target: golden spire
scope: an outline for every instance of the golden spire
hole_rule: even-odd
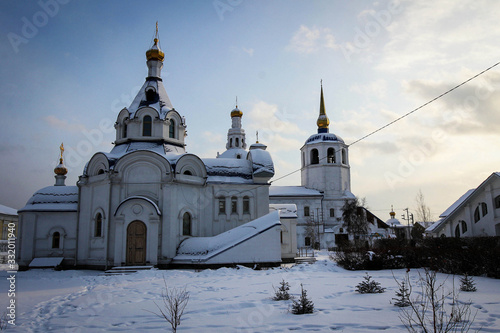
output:
[[[318,133],[321,133],[328,132],[329,124],[330,123],[328,118],[326,114],[324,101],[322,83],[322,79],[321,81],[321,86],[320,107],[320,113],[317,121],[318,129]]]
[[[390,215],[392,219],[394,219],[396,214],[393,210],[393,205],[391,205],[391,210]]]
[[[146,53],[147,60],[156,60],[163,61],[164,59],[164,52],[160,49],[159,45],[158,30],[158,22],[156,22],[156,27],[155,32],[154,43],[153,45]]]
[[[231,117],[242,117],[243,113],[242,111],[238,109],[238,104],[237,106],[238,100],[237,102],[237,97],[236,95],[236,99],[235,110],[234,108],[231,112]]]
[[[59,163],[54,170],[55,174],[58,175],[62,175],[62,176],[66,175],[68,171],[63,162],[63,156],[64,148],[63,143],[61,143],[60,148],[60,156]]]

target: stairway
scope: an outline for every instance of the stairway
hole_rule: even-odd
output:
[[[105,275],[125,275],[135,273],[140,270],[150,270],[154,268],[154,266],[123,266],[119,267],[114,267],[104,272]]]

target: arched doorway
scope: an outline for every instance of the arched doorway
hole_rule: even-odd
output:
[[[127,228],[127,244],[126,261],[126,265],[146,265],[146,226],[143,222],[139,221],[133,221]]]

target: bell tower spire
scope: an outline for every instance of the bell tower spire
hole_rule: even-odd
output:
[[[161,79],[161,70],[163,66],[163,62],[165,55],[161,49],[159,45],[158,26],[158,22],[156,22],[156,26],[154,38],[152,47],[146,51],[147,64],[148,68],[148,79],[151,78]]]
[[[322,83],[322,79],[321,81],[321,85],[320,106],[320,111],[319,116],[317,121],[318,129],[318,133],[329,133],[329,124],[330,122],[326,114],[325,107],[323,92]]]

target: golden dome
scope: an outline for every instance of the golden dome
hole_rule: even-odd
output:
[[[329,128],[329,124],[330,124],[328,117],[325,115],[321,115],[318,117],[317,124],[318,128]]]
[[[236,105],[235,109],[233,109],[231,113],[231,117],[241,117],[243,116],[243,112],[241,110],[240,111]]]
[[[61,156],[59,166],[58,164],[54,170],[54,173],[57,175],[61,175],[63,176],[67,174],[68,172],[67,168],[66,168],[63,163],[63,159]]]
[[[151,49],[147,50],[146,53],[147,60],[156,60],[163,61],[165,56],[163,50],[162,52],[158,45],[158,38],[154,38],[154,44]]]

